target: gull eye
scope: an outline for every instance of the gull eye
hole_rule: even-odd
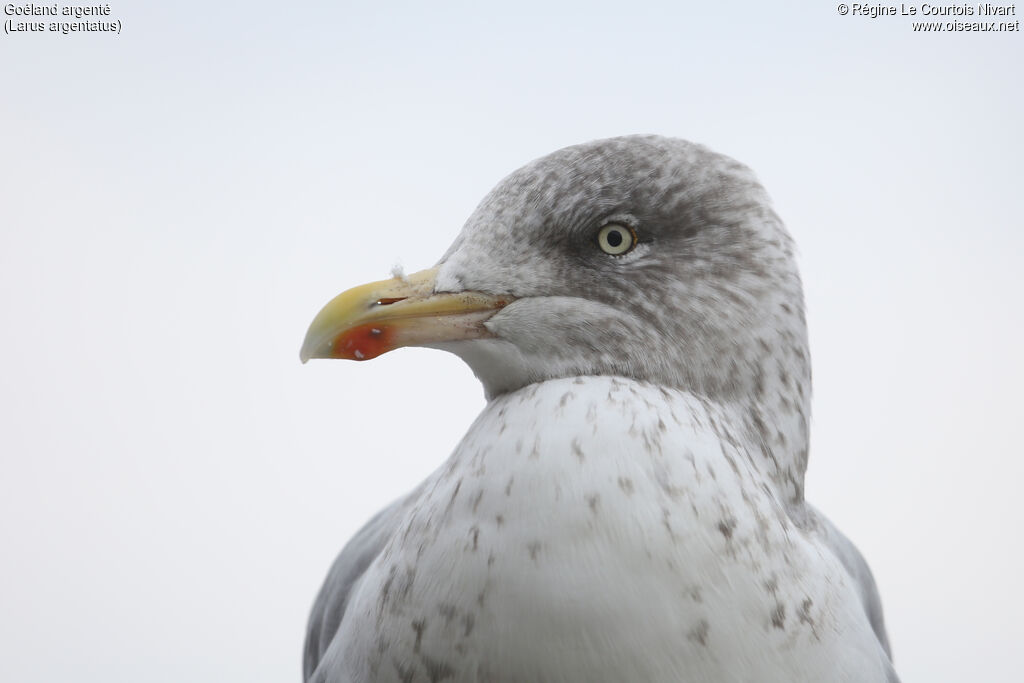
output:
[[[631,228],[625,225],[617,223],[610,223],[601,228],[597,236],[598,245],[604,253],[614,256],[620,256],[632,250],[636,245],[638,240],[635,231]]]

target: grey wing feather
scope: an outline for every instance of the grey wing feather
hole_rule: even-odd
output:
[[[331,643],[342,621],[351,595],[369,566],[381,552],[399,524],[408,496],[395,502],[375,515],[344,547],[334,562],[314,603],[308,622],[303,661],[303,681],[311,680],[321,660]]]
[[[888,637],[886,632],[880,596],[871,571],[866,561],[854,544],[829,520],[818,510],[808,505],[808,510],[820,530],[822,539],[838,558],[855,583],[865,611],[875,634],[891,663],[892,655]]]

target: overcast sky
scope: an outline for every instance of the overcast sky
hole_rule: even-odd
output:
[[[905,17],[840,16],[834,3],[685,3],[520,2],[482,11],[480,3],[111,2],[121,34],[17,33],[0,37],[0,681],[37,682],[298,681],[306,614],[330,562],[348,537],[378,508],[411,488],[442,462],[483,405],[482,391],[466,366],[439,351],[403,350],[370,363],[298,362],[298,349],[312,316],[335,293],[403,266],[410,272],[436,263],[480,198],[503,176],[529,160],[569,144],[638,131],[685,137],[731,155],[757,170],[798,243],[807,299],[815,384],[808,497],[850,535],[868,557],[881,588],[898,668],[905,682],[1018,681],[1023,606],[1021,421],[1024,333],[1021,202],[1024,38],[1018,33],[919,33]]]

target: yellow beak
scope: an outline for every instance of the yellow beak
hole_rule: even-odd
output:
[[[483,338],[491,336],[482,323],[514,299],[509,296],[494,296],[476,292],[434,293],[437,268],[417,272],[409,276],[365,284],[348,290],[331,300],[315,317],[306,335],[300,354],[303,363],[312,358],[337,358],[357,360],[368,360],[397,348],[441,342]]]

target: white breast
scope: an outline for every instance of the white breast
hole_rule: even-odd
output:
[[[350,607],[324,663],[350,681],[886,681],[886,662],[851,584],[836,558],[791,522],[766,478],[754,467],[727,411],[707,406],[690,395],[613,377],[546,381],[490,402],[448,461],[412,496],[396,533],[354,590]]]

